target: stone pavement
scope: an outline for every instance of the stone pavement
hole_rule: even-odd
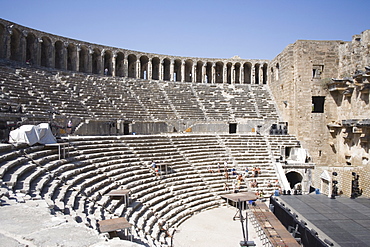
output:
[[[140,245],[127,241],[118,241],[114,240],[106,241],[104,237],[100,235],[95,231],[82,225],[77,223],[73,219],[61,214],[51,215],[46,203],[44,200],[28,200],[24,203],[17,203],[12,200],[7,200],[0,208],[0,246],[13,247],[50,247],[54,246],[63,247],[82,247],[86,246],[99,247],[113,246],[135,247]]]
[[[193,216],[182,224],[179,227],[174,235],[173,246],[176,247],[203,247],[207,246],[218,247],[234,247],[239,246],[240,241],[243,239],[243,235],[240,220],[232,220],[236,212],[236,208],[232,207],[222,207],[202,212]],[[252,225],[248,222],[249,235],[247,240],[253,240],[256,244],[257,247],[262,246]]]

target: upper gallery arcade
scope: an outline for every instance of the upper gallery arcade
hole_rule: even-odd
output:
[[[0,20],[0,58],[8,59],[19,62],[24,62],[28,61],[34,65],[65,70],[103,75],[107,68],[107,75],[119,77],[127,77],[154,80],[176,81],[181,82],[247,84],[267,84],[267,78],[268,60],[259,60],[253,59],[247,60],[236,57],[229,59],[220,59],[198,58],[171,56],[140,52],[104,46],[71,39],[46,33],[32,29],[1,19]]]

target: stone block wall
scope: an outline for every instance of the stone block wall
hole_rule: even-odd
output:
[[[329,91],[328,84],[334,78],[353,77],[356,70],[365,70],[365,66],[370,65],[369,49],[370,45],[370,30],[366,30],[360,35],[354,35],[352,42],[336,41],[322,41],[300,40],[290,45],[270,63],[270,80],[269,84],[277,105],[285,121],[289,123],[289,133],[296,135],[304,148],[308,149],[313,161],[317,166],[313,173],[312,185],[318,189],[323,184],[320,176],[324,170],[330,171],[338,170],[339,189],[346,195],[350,197],[352,176],[353,171],[360,175],[360,187],[369,188],[368,174],[369,170],[369,143],[360,141],[363,136],[369,136],[369,128],[364,128],[362,134],[351,134],[347,128],[341,126],[336,129],[330,129],[327,124],[334,123],[340,123],[344,120],[353,119],[367,119],[370,115],[370,107],[368,94],[360,93],[359,88],[355,88],[351,95],[346,95],[340,91],[335,92]],[[365,189],[364,196],[369,194]],[[316,108],[321,104],[321,109]]]

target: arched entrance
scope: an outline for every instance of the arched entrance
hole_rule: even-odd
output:
[[[303,178],[301,174],[297,172],[293,171],[286,173],[286,175],[287,179],[290,185],[290,188],[293,189],[295,185],[302,182]]]

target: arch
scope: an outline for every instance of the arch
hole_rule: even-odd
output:
[[[157,80],[161,79],[159,78],[160,72],[160,59],[158,57],[154,57],[153,59],[152,57],[152,79]]]
[[[241,65],[240,63],[236,63],[234,66],[234,74],[235,76],[234,83],[239,84],[242,82],[240,80],[241,76],[240,78],[241,70]]]
[[[180,59],[176,59],[174,62],[174,69],[173,76],[173,80],[176,81],[180,82],[181,80],[181,69],[182,61]]]
[[[132,78],[136,78],[136,66],[137,68],[136,64],[137,58],[135,55],[131,54],[128,57],[128,77]]]
[[[76,71],[76,63],[77,51],[76,46],[72,43],[70,43],[67,47],[67,70],[74,71]]]
[[[22,56],[21,51],[21,32],[17,29],[13,29],[12,32],[10,39],[10,60],[19,61],[21,61]]]
[[[80,46],[79,52],[78,53],[79,63],[78,70],[81,72],[88,72],[88,48],[85,46]]]
[[[32,64],[36,62],[37,60],[37,44],[38,44],[36,36],[32,33],[29,33],[26,38],[26,61],[29,61],[30,64]]]
[[[207,62],[206,67],[206,71],[205,75],[206,77],[204,81],[206,83],[210,83],[214,82],[212,80],[212,75],[213,63],[209,62]]]
[[[171,76],[170,73],[170,69],[171,63],[170,59],[166,58],[163,61],[163,80],[168,81],[170,81]]]
[[[115,70],[115,75],[119,77],[123,77],[125,76],[124,71],[124,54],[122,52],[118,52],[116,55],[115,62],[116,66]]]
[[[189,59],[185,61],[185,82],[192,82],[193,74],[192,75],[193,71],[192,73],[193,65],[193,61]]]
[[[290,185],[290,187],[292,190],[297,183],[301,183],[303,178],[303,176],[299,173],[295,171],[291,171],[287,173],[286,172],[286,176],[288,181]]]
[[[6,56],[6,52],[5,35],[5,26],[0,23],[0,58],[5,58]]]
[[[262,84],[267,84],[267,75],[268,67],[266,63],[264,63],[262,67]]]
[[[92,73],[95,74],[100,74],[101,68],[101,52],[98,48],[94,48],[92,54],[91,53],[92,69]]]
[[[224,65],[223,62],[219,62],[221,61],[217,62],[216,61],[215,68],[215,82],[218,83],[223,83],[223,69]]]
[[[232,82],[232,78],[233,70],[232,63],[230,62],[226,64],[226,83],[231,84]]]
[[[55,68],[59,69],[63,69],[64,67],[63,51],[63,47],[64,47],[62,42],[60,41],[56,41],[54,45],[55,49],[54,51],[55,55]]]
[[[197,83],[201,83],[202,82],[203,68],[203,63],[202,61],[198,61],[196,65],[196,81]]]
[[[41,58],[40,65],[46,67],[53,67],[51,66],[52,56],[52,51],[53,49],[51,41],[49,37],[45,37],[45,36],[41,38]]]
[[[112,74],[113,66],[112,62],[113,54],[112,56],[112,51],[108,50],[106,50],[104,51],[103,60],[103,68],[104,68],[103,70],[107,69],[108,70],[106,75],[107,75],[111,76]]]
[[[255,74],[255,82],[253,83],[258,84],[260,84],[260,80],[259,75],[260,77],[260,70],[259,72],[260,68],[260,64],[256,63],[258,64],[255,64],[254,68]]]
[[[244,84],[251,84],[251,80],[252,72],[251,74],[252,70],[251,72],[252,65],[250,63],[246,63],[243,65],[244,79],[243,77]]]
[[[146,56],[141,56],[140,59],[140,78],[143,79],[147,79],[145,80],[149,79],[149,75],[148,72],[149,74],[148,68],[149,58]]]

